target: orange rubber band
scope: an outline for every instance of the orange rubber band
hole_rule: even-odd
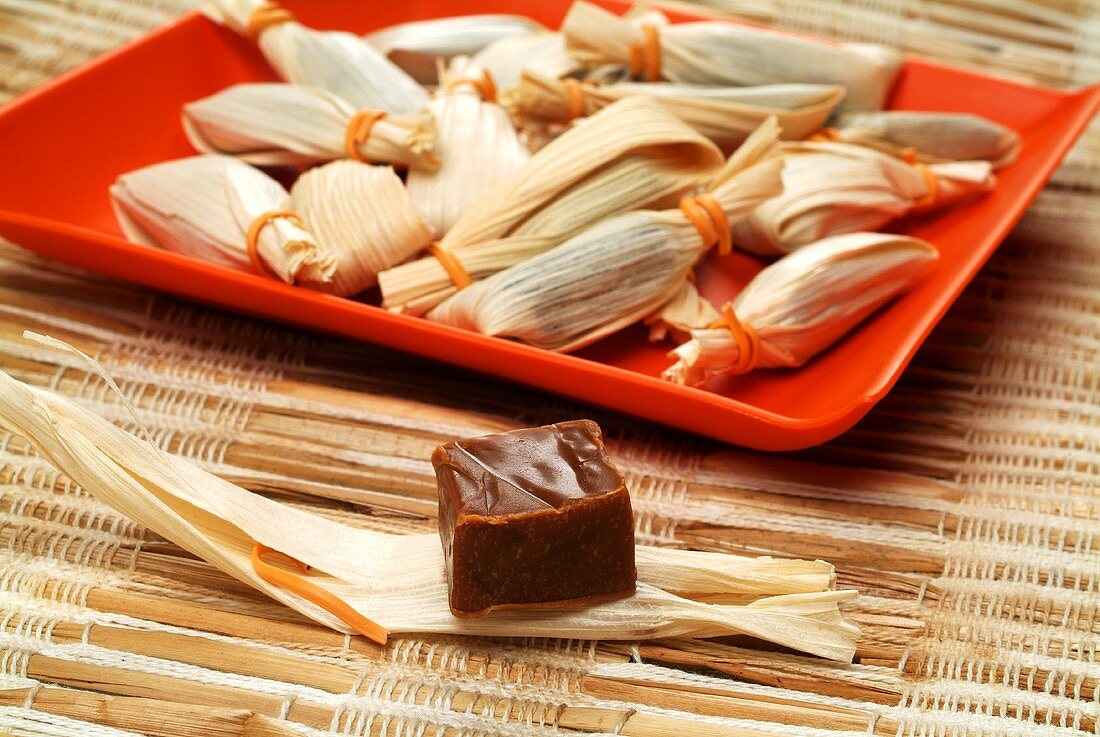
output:
[[[938,178],[934,172],[927,166],[922,163],[915,162],[910,165],[919,172],[923,177],[926,185],[927,193],[920,199],[913,203],[913,208],[919,208],[930,207],[935,204],[939,195],[939,183]]]
[[[246,27],[246,35],[255,40],[262,31],[272,26],[287,22],[295,21],[296,19],[293,13],[273,2],[266,2],[255,9],[249,17]]]
[[[841,138],[837,130],[832,127],[823,127],[806,136],[804,140],[812,142],[840,142]]]
[[[698,231],[704,242],[704,246],[709,247],[717,245],[719,255],[728,255],[732,250],[732,235],[729,221],[720,204],[714,197],[708,194],[703,194],[692,197],[686,196],[680,199],[679,206],[680,210]]]
[[[480,78],[460,78],[452,81],[447,84],[446,89],[450,91],[461,85],[466,84],[472,85],[484,101],[494,103],[498,102],[497,88],[493,79],[487,70],[484,70]]]
[[[349,123],[345,134],[344,147],[347,158],[366,163],[370,162],[362,153],[360,148],[368,139],[375,124],[387,115],[386,111],[371,109],[363,109],[356,112]]]
[[[629,47],[629,69],[632,77],[638,77],[645,73],[645,78],[652,83],[661,80],[661,51],[659,35],[657,27],[645,23],[641,28],[645,36],[644,43],[634,44]]]
[[[562,122],[569,122],[579,117],[586,115],[587,111],[585,92],[585,86],[590,87],[595,85],[595,81],[589,81],[581,82],[572,78],[568,78],[561,80],[567,94],[567,114]]]
[[[251,561],[254,570],[259,577],[270,584],[281,587],[307,600],[340,619],[346,624],[360,634],[381,645],[385,645],[388,639],[389,631],[380,625],[365,617],[335,595],[300,576],[272,565],[261,559],[265,553],[279,552],[258,543],[252,548]],[[310,567],[286,555],[304,572],[308,572]]]
[[[427,247],[427,251],[439,261],[458,290],[461,290],[469,286],[473,281],[469,274],[458,259],[451,251],[440,248],[437,244],[433,243]]]
[[[918,155],[916,149],[913,147],[907,147],[897,153],[897,157],[909,164],[913,165],[918,163]]]
[[[260,257],[257,250],[259,236],[262,230],[267,224],[276,219],[287,219],[299,227],[305,227],[298,214],[288,210],[267,211],[255,218],[250,224],[246,234],[248,254],[253,267],[259,274],[274,277],[274,273]]]
[[[748,372],[755,368],[760,352],[760,339],[756,332],[751,326],[740,321],[733,309],[732,304],[727,302],[722,309],[722,317],[709,325],[708,329],[728,328],[738,348],[738,361],[729,369],[729,373],[736,375]]]

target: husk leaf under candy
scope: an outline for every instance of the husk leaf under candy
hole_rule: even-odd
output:
[[[505,611],[477,619],[458,619],[450,614],[443,556],[438,535],[392,535],[350,527],[251,493],[166,453],[66,399],[22,383],[0,371],[0,427],[27,438],[47,460],[98,499],[238,579],[316,621],[339,631],[350,632],[348,625],[314,603],[258,576],[249,558],[258,543],[313,567],[307,579],[390,632],[629,639],[675,636],[693,638],[745,634],[813,654],[844,661],[853,658],[858,628],[844,621],[837,604],[855,597],[855,592],[831,591],[832,568],[820,562],[753,560],[717,554],[638,547],[638,593],[622,600],[578,608]],[[716,601],[761,597],[748,604],[709,603],[680,596],[677,592]]]
[[[291,15],[268,0],[210,0],[203,8],[208,16],[246,36],[255,35],[257,44],[266,59],[285,81],[326,89],[356,108],[378,109],[393,113],[413,113],[424,109],[430,100],[427,91],[368,42],[350,33],[310,29],[296,21]],[[270,19],[273,9],[278,15],[273,23],[261,28],[256,23],[266,14]]]
[[[526,164],[472,205],[440,242],[438,247],[452,253],[475,282],[557,245],[584,228],[609,215],[649,206],[670,206],[681,195],[710,181],[723,161],[719,148],[647,98],[635,97],[617,102],[582,120],[533,156]],[[384,271],[379,277],[384,307],[420,315],[456,292],[455,283],[437,258],[427,257]]]
[[[417,20],[385,27],[363,37],[419,83],[433,85],[438,82],[437,59],[448,60],[456,56],[471,56],[498,41],[545,31],[542,25],[532,19],[516,15],[492,14],[480,14]]]
[[[798,140],[819,129],[844,97],[845,89],[837,85],[791,84],[754,87],[720,87],[662,83],[575,84],[526,69],[521,75],[519,83],[507,96],[506,105],[520,125],[559,123],[591,114],[617,100],[633,95],[647,95],[655,98],[667,110],[727,151],[732,151],[767,118],[774,117],[779,121],[784,139]],[[572,100],[572,95],[579,95],[580,105]]]
[[[781,145],[788,161],[783,173],[784,190],[780,195],[762,204],[733,227],[733,241],[737,248],[760,255],[771,256],[787,253],[827,236],[851,232],[877,230],[892,220],[916,210],[927,211],[947,206],[967,197],[991,190],[995,181],[990,163],[986,161],[966,161],[914,166],[896,157],[862,146],[843,143],[787,142]]]
[[[758,342],[749,357],[743,351],[750,342],[740,341],[728,325],[693,330],[690,339],[669,353],[677,362],[663,373],[663,377],[680,384],[697,385],[722,374],[741,373],[756,368],[797,367],[827,348],[889,300],[910,288],[938,256],[935,246],[914,237],[878,233],[851,233],[823,239],[780,259],[759,272],[731,303],[732,312],[745,330],[754,333]]]
[[[465,288],[427,314],[430,319],[489,335],[515,338],[548,350],[567,351],[581,347],[641,319],[677,295],[693,266],[714,243],[707,242],[682,210],[636,211],[602,220],[557,247]],[[742,145],[717,175],[708,192],[731,223],[781,190],[782,159],[778,156],[778,126],[770,119]]]
[[[247,233],[252,222],[264,213],[290,209],[290,196],[281,185],[262,172],[234,158],[214,155],[202,155],[155,164],[120,176],[110,189],[112,203],[122,231],[131,241],[171,251],[212,263],[245,271],[255,272],[247,247]],[[256,253],[267,269],[283,282],[316,285],[330,283],[337,264],[332,256],[319,246],[314,234],[287,218],[275,218],[258,233]]]
[[[409,172],[407,184],[410,195],[427,222],[435,229],[437,236],[446,233],[471,204],[523,165],[531,157],[506,112],[494,99],[483,99],[481,90],[465,80],[476,80],[485,85],[484,71],[463,56],[452,60],[441,87],[429,108],[437,120],[439,135],[435,150],[442,164],[434,171],[414,169]]]
[[[901,53],[885,46],[847,43],[829,44],[721,21],[707,21],[673,24],[659,29],[659,59],[646,59],[646,35],[641,27],[583,0],[576,0],[561,25],[568,50],[589,68],[609,63],[630,64],[632,46],[636,58],[657,63],[661,79],[678,83],[720,85],[765,85],[779,83],[843,84],[849,90],[842,107],[848,110],[876,110],[881,108],[902,62]]]
[[[320,88],[280,83],[255,83],[234,85],[208,97],[184,105],[182,115],[183,129],[198,152],[231,155],[258,166],[307,166],[348,157],[348,128],[353,122],[357,110],[336,95]],[[416,113],[387,115],[374,122],[366,139],[354,151],[360,160],[429,169],[438,168],[439,162],[433,150],[438,134],[434,118],[426,109]]]

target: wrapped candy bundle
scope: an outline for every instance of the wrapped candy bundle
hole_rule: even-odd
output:
[[[783,193],[762,204],[748,216],[733,226],[733,241],[738,248],[756,254],[770,256],[786,253],[830,235],[860,231],[876,230],[893,219],[914,211],[931,211],[992,188],[995,180],[988,161],[965,161],[926,165],[906,161],[870,148],[843,143],[787,142],[782,147],[788,161],[783,173]]]
[[[490,335],[511,337],[548,350],[567,351],[581,347],[645,317],[680,293],[693,265],[715,244],[721,253],[730,251],[730,224],[781,190],[782,159],[778,154],[779,129],[770,119],[742,145],[715,177],[707,194],[683,197],[678,210],[630,212],[603,220],[555,248],[463,289],[427,314],[430,319]]]
[[[617,102],[579,122],[532,157],[527,164],[490,191],[464,214],[427,257],[383,271],[379,276],[384,306],[412,314],[423,314],[462,287],[547,250],[607,216],[649,206],[671,206],[682,195],[710,181],[723,161],[719,148],[646,97],[633,97]]]
[[[798,140],[821,128],[845,94],[845,88],[835,85],[793,84],[753,87],[706,87],[665,83],[624,83],[605,85],[583,83],[573,79],[556,79],[525,69],[516,88],[506,96],[506,105],[521,125],[559,123],[589,115],[615,101],[629,96],[647,95],[655,98],[670,112],[727,151],[733,150],[768,117],[777,117],[785,139]]]
[[[334,94],[320,88],[280,83],[236,84],[211,96],[185,105],[182,114],[184,131],[198,152],[231,155],[258,166],[306,166],[342,158],[428,169],[437,168],[439,163],[432,150],[438,134],[434,117],[426,110],[415,113],[391,115],[372,109],[358,111]]]
[[[43,389],[28,386],[0,371],[0,428],[28,439],[47,461],[99,500],[235,578],[321,624],[348,634],[358,632],[384,645],[391,632],[632,640],[662,637],[706,638],[742,634],[841,662],[853,659],[859,628],[845,620],[838,605],[856,597],[855,591],[833,591],[833,567],[820,561],[755,559],[715,553],[636,546],[638,584],[635,594],[607,602],[553,610],[519,609],[473,619],[460,619],[451,614],[443,550],[437,534],[393,535],[342,524],[242,489],[119,428],[85,408]],[[264,559],[277,551],[310,571],[299,575]],[[42,343],[75,350],[57,341],[33,335]],[[145,429],[130,404],[125,403],[139,429]],[[84,356],[116,390],[99,366]]]
[[[664,372],[664,378],[681,384],[698,385],[715,376],[741,374],[756,368],[797,367],[832,344],[890,299],[910,288],[938,255],[934,245],[912,237],[874,233],[851,233],[820,240],[762,269],[724,310],[723,320],[711,327],[692,331],[691,339],[670,352],[677,362]]]
[[[960,160],[987,160],[997,169],[1007,166],[1015,159],[1020,146],[1019,133],[977,115],[942,112],[881,111],[865,113],[853,113],[842,115],[836,128],[825,128],[810,140],[827,140],[856,144],[873,148],[898,157],[911,158],[924,163],[937,163]]]
[[[262,172],[231,157],[206,155],[159,163],[120,176],[109,192],[121,230],[131,241],[168,250],[219,265],[273,275],[287,283],[318,285],[330,282],[335,268],[334,258],[321,247],[291,207],[290,196],[280,184]]]
[[[369,34],[363,37],[397,65],[420,83],[435,85],[438,80],[437,59],[448,60],[456,56],[471,56],[496,42],[521,36],[527,36],[545,31],[541,24],[523,16],[496,14],[483,14],[430,19],[396,24]]]
[[[765,30],[716,21],[673,24],[663,28],[646,24],[639,26],[583,0],[576,1],[561,26],[568,50],[588,67],[611,63],[629,65],[632,76],[654,82],[660,80],[688,84],[731,85],[764,85],[776,83],[808,83],[841,84],[849,88],[843,107],[852,110],[879,110],[902,63],[900,52],[883,46],[867,44],[826,44]]]
[[[463,56],[452,61],[443,77],[443,85],[429,107],[438,122],[439,134],[436,151],[442,163],[435,171],[411,169],[407,179],[409,193],[427,222],[436,230],[437,235],[445,233],[474,201],[525,163],[530,156],[505,110],[497,101],[495,83],[490,75]]]
[[[299,178],[290,194],[264,173],[228,156],[205,155],[156,164],[121,176],[111,189],[112,201],[122,230],[131,240],[229,267],[271,275],[282,280],[341,295],[353,295],[376,284],[377,271],[407,258],[424,247],[432,233],[422,221],[399,178],[390,167],[376,167],[344,160],[314,169]]]
[[[335,94],[357,109],[374,109],[391,113],[414,113],[426,107],[429,101],[427,91],[368,42],[350,33],[309,29],[296,21],[292,13],[267,0],[210,0],[203,10],[215,20],[255,40],[266,59],[285,81],[319,87]]]

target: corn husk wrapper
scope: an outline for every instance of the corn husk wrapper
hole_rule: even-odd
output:
[[[438,82],[437,59],[447,60],[457,56],[471,56],[498,41],[543,32],[546,28],[532,19],[516,15],[482,14],[413,21],[390,26],[368,34],[363,38],[421,84],[433,85]]]
[[[317,285],[313,288],[343,296],[354,295],[376,285],[379,271],[410,258],[430,242],[433,232],[420,215],[403,183],[391,167],[344,160],[309,170],[300,176],[291,189],[292,205],[326,252],[331,254],[336,266],[330,282]]]
[[[574,76],[582,71],[582,65],[566,50],[564,38],[559,32],[538,32],[499,40],[481,50],[474,58],[474,62],[490,72],[501,91],[509,90],[517,84],[523,71],[530,70],[555,78]]]
[[[522,166],[531,157],[504,108],[496,102],[484,100],[474,86],[460,80],[482,78],[483,70],[464,57],[454,59],[444,77],[444,83],[429,107],[438,124],[439,136],[435,149],[442,164],[434,171],[411,169],[406,181],[410,195],[427,222],[435,229],[437,236],[446,233],[470,205]]]
[[[345,139],[357,110],[336,95],[320,88],[280,83],[236,84],[208,97],[184,105],[182,115],[183,126],[188,139],[199,152],[231,155],[258,166],[291,166],[304,167],[346,157]],[[416,113],[389,115],[376,121],[365,141],[357,147],[360,157],[366,161],[429,169],[439,167],[433,148],[438,134],[434,117],[426,109]]]
[[[231,157],[204,155],[155,164],[120,176],[110,189],[113,207],[124,235],[132,241],[244,271],[255,271],[246,248],[249,225],[264,212],[291,209],[290,196],[280,184],[259,170]],[[317,285],[330,283],[337,265],[332,255],[320,246],[314,234],[284,218],[271,221],[261,230],[257,239],[257,254],[269,270],[284,282]]]
[[[842,116],[834,130],[839,141],[866,146],[897,156],[908,150],[914,150],[917,160],[927,163],[936,163],[961,160],[987,160],[996,170],[1013,162],[1019,152],[1020,138],[1017,132],[983,117],[969,114],[939,112],[882,111],[869,113],[853,113]]]
[[[532,157],[529,162],[472,206],[438,244],[455,255],[474,280],[484,278],[556,246],[588,226],[608,216],[648,206],[673,206],[679,197],[711,180],[723,162],[719,148],[647,98],[633,97],[615,103],[576,124]],[[384,307],[421,315],[456,292],[453,280],[435,257],[427,257],[388,270],[379,275]]]
[[[602,220],[559,246],[464,289],[428,313],[430,319],[489,335],[514,338],[548,350],[565,351],[577,349],[639,320],[678,295],[693,266],[711,247],[680,209],[659,211],[636,211]],[[778,126],[770,119],[742,145],[716,176],[709,192],[717,201],[731,223],[780,191],[783,160],[778,154]]]
[[[694,282],[685,281],[675,295],[656,312],[646,317],[644,321],[649,328],[649,341],[656,342],[669,338],[680,344],[690,339],[691,330],[703,328],[713,324],[721,318],[721,314],[712,303],[700,294]]]
[[[714,21],[671,24],[659,30],[661,78],[668,81],[691,84],[756,86],[780,83],[842,84],[849,90],[842,107],[848,110],[876,110],[881,108],[902,62],[901,53],[887,47],[869,44],[827,44],[761,29]],[[644,45],[645,35],[640,27],[588,2],[576,0],[561,26],[567,48],[581,63],[591,67],[610,63],[625,64],[629,63],[631,46]]]
[[[779,196],[760,205],[754,212],[733,226],[733,241],[737,248],[760,255],[771,256],[787,253],[830,235],[852,232],[877,230],[892,220],[916,210],[925,211],[944,207],[992,188],[996,180],[988,161],[969,161],[932,164],[927,167],[936,180],[934,202],[926,201],[932,191],[922,171],[900,159],[866,147],[842,143],[802,143],[783,143],[788,162],[783,174],[784,190]]]
[[[799,140],[822,127],[845,94],[844,88],[836,85],[791,84],[756,87],[711,87],[666,83],[620,83],[608,85],[582,85],[578,87],[583,97],[583,115],[589,115],[615,101],[629,96],[646,95],[656,98],[662,106],[726,151],[732,151],[768,117],[777,117],[785,139]],[[525,70],[517,87],[508,94],[506,105],[521,125],[555,123],[570,118],[570,97],[565,81]]]
[[[759,272],[731,304],[738,321],[754,329],[760,345],[753,368],[797,367],[830,346],[885,303],[911,286],[939,256],[934,246],[920,239],[899,235],[872,233],[851,233],[823,239],[777,261]],[[677,362],[663,373],[664,378],[683,384],[696,385],[731,371],[741,360],[739,345],[727,327],[693,330],[691,339],[669,353]]]
[[[638,547],[638,593],[626,599],[586,607],[500,612],[478,619],[458,619],[450,615],[442,549],[437,535],[397,536],[349,527],[251,493],[162,451],[75,404],[48,391],[27,386],[0,372],[0,426],[30,440],[47,460],[98,499],[238,579],[316,621],[339,631],[350,632],[343,622],[304,598],[263,580],[252,570],[249,555],[257,542],[313,567],[309,580],[393,633],[453,633],[496,636],[533,636],[629,639],[664,637],[708,637],[743,633],[813,654],[844,661],[852,659],[858,628],[844,621],[837,603],[853,598],[854,592],[830,591],[831,567],[818,562],[754,560],[716,554]],[[761,596],[748,604],[707,603],[746,597]],[[702,597],[706,602],[683,597],[682,593]]]
[[[259,32],[256,41],[261,52],[282,79],[288,82],[318,87],[328,90],[356,108],[380,109],[392,113],[413,113],[424,109],[430,100],[427,91],[368,42],[353,34],[336,31],[318,31],[291,20],[266,27]],[[273,5],[266,0],[211,0],[202,8],[208,16],[242,34],[249,35],[250,20],[259,7]]]

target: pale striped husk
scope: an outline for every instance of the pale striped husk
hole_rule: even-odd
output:
[[[573,76],[581,72],[583,66],[566,50],[564,38],[560,33],[543,31],[498,40],[481,50],[475,57],[475,61],[490,72],[502,91],[509,90],[518,83],[523,70],[532,70],[554,78]]]
[[[830,591],[831,569],[818,562],[760,561],[718,554],[638,547],[638,592],[625,599],[584,607],[508,611],[474,619],[458,619],[450,614],[443,553],[437,534],[394,535],[351,527],[247,491],[162,451],[63,397],[22,383],[0,371],[0,427],[29,439],[47,460],[98,499],[238,579],[322,624],[347,633],[348,625],[315,604],[259,577],[249,558],[257,542],[313,567],[309,580],[389,631],[456,633],[475,635],[573,637],[606,639],[695,638],[745,634],[805,652],[844,661],[853,658],[858,628],[845,621],[837,605],[854,597],[856,592]]]
[[[704,241],[695,226],[680,209],[659,211],[635,211],[603,220],[555,248],[464,289],[427,314],[430,319],[490,335],[515,338],[548,350],[565,351],[577,349],[645,317],[679,293],[693,266],[713,244]],[[763,201],[781,191],[782,158],[778,156],[778,128],[773,119],[762,125],[729,160],[708,190],[732,223]]]
[[[763,85],[777,83],[808,83],[841,84],[849,88],[843,107],[849,110],[873,110],[881,108],[902,61],[901,54],[887,47],[869,44],[828,44],[766,30],[717,21],[705,21],[670,25],[659,30],[661,79],[677,83],[731,85]],[[568,50],[588,67],[611,63],[628,64],[631,46],[644,46],[645,35],[640,27],[583,0],[576,0],[563,22],[562,29]]]
[[[258,33],[257,44],[266,59],[285,81],[319,87],[334,93],[356,108],[379,109],[394,113],[413,113],[424,109],[429,101],[428,92],[363,38],[345,32],[312,30],[294,20],[270,26]],[[204,12],[213,19],[243,34],[248,34],[249,21],[255,11],[262,6],[272,4],[267,0],[211,0],[203,6]]]
[[[229,156],[203,155],[159,163],[121,175],[110,189],[111,200],[121,229],[129,240],[243,271],[255,271],[247,250],[247,234],[250,224],[263,213],[291,208],[290,196],[281,185],[262,172]],[[314,234],[285,217],[270,221],[257,235],[257,254],[269,271],[284,282],[317,285],[331,282],[336,266],[332,256],[319,246]]]
[[[629,96],[646,95],[656,98],[662,106],[726,151],[732,151],[768,117],[776,117],[782,129],[783,139],[798,140],[821,128],[845,95],[845,89],[837,85],[792,84],[755,87],[718,87],[664,83],[627,83],[605,85],[582,85],[578,87],[583,100],[583,115],[589,115],[615,101]],[[516,88],[507,93],[506,105],[520,125],[545,124],[566,121],[571,117],[569,91],[564,81],[525,69]]]
[[[920,162],[931,163],[964,160],[988,160],[996,170],[1013,162],[1019,152],[1020,138],[1017,132],[988,119],[976,115],[945,112],[896,111],[881,111],[868,113],[852,113],[841,117],[835,132],[840,141],[871,147],[897,157],[911,148]]]
[[[480,78],[484,71],[465,56],[453,59],[443,77],[443,83],[429,107],[437,121],[439,136],[435,149],[441,163],[434,171],[411,169],[406,181],[410,195],[426,221],[434,228],[437,238],[447,232],[469,207],[499,182],[506,179],[530,158],[530,154],[503,107],[495,101],[483,100],[475,87],[460,80]]]
[[[447,60],[456,56],[473,55],[498,41],[545,31],[539,22],[518,15],[482,14],[416,20],[389,26],[365,35],[365,39],[412,77],[422,84],[433,85],[438,82],[437,59]]]
[[[989,161],[962,161],[927,165],[928,172],[935,177],[934,201],[926,201],[933,192],[923,171],[896,157],[862,146],[843,143],[786,142],[782,146],[788,162],[783,174],[784,190],[780,195],[764,203],[733,226],[733,240],[737,248],[760,255],[771,256],[787,253],[830,235],[879,229],[892,220],[915,210],[927,211],[944,207],[991,189],[996,181]]]
[[[258,166],[291,166],[304,167],[350,156],[347,148],[348,128],[356,114],[355,108],[334,94],[320,88],[280,83],[236,84],[208,97],[183,105],[182,123],[189,140],[199,152],[231,155]],[[439,163],[433,149],[438,133],[434,117],[426,109],[416,113],[388,115],[375,121],[366,139],[351,152],[364,161],[430,169],[437,168]]]
[[[616,103],[579,122],[532,157],[529,162],[475,203],[441,240],[440,247],[453,253],[474,280],[484,278],[551,248],[604,217],[638,208],[673,203],[677,197],[710,181],[722,163],[719,148],[647,98],[634,97]],[[435,257],[428,257],[384,271],[379,277],[385,307],[413,314],[422,314],[456,292],[453,280]]]
[[[910,288],[938,256],[935,247],[920,239],[899,235],[872,233],[851,233],[823,239],[783,258],[762,270],[734,299],[731,306],[738,320],[756,333],[760,346],[752,368],[798,367],[831,345],[889,300]],[[729,372],[742,361],[741,346],[727,326],[693,330],[690,339],[669,353],[677,362],[664,372],[663,377],[680,384],[698,385]]]

